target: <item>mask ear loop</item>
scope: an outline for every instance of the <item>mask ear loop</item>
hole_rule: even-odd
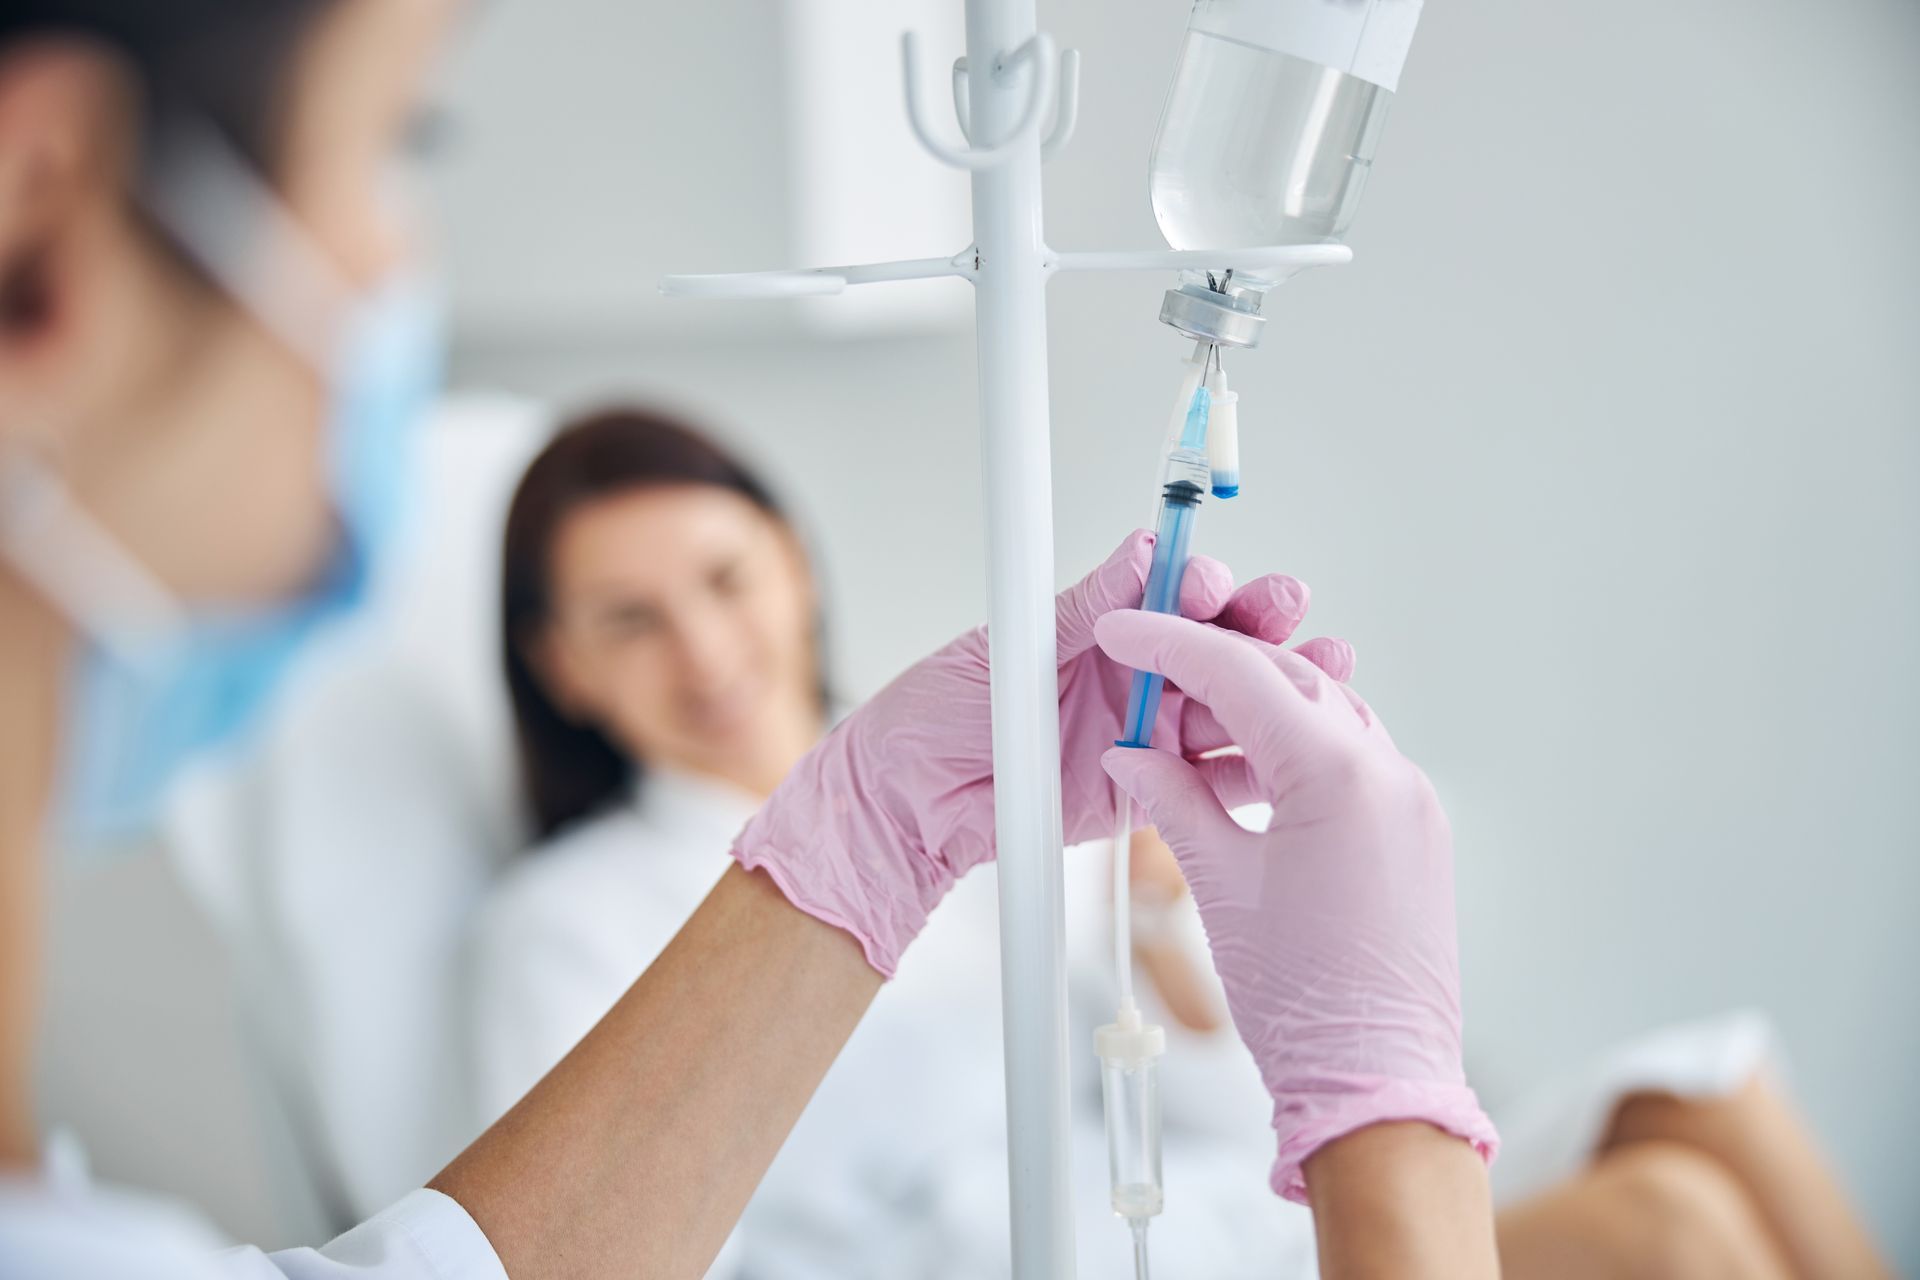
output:
[[[193,114],[175,112],[157,131],[138,186],[139,201],[178,248],[273,336],[323,378],[333,364],[338,330],[356,295],[351,283],[286,209],[282,200],[214,128]],[[75,500],[54,468],[25,450],[0,451],[0,552],[39,593],[115,660],[140,671],[157,667],[188,624],[189,614],[161,580]]]
[[[137,194],[141,203],[180,250],[280,342],[324,378],[334,364],[341,327],[360,291],[290,212],[280,196],[215,128],[195,114],[175,111],[156,129]]]
[[[115,660],[139,670],[160,664],[168,647],[187,627],[187,615],[167,587],[77,504],[52,469],[25,452],[0,453],[0,553],[47,600]]]
[[[325,380],[359,291],[254,169],[216,129],[194,113],[174,110],[161,121],[141,168],[136,197],[173,244],[270,334]],[[189,614],[163,582],[73,498],[55,469],[25,450],[0,450],[0,552],[38,592],[114,659],[140,670],[158,665],[189,623]]]

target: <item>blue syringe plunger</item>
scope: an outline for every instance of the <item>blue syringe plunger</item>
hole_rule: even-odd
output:
[[[1209,478],[1205,458],[1209,394],[1205,386],[1196,390],[1179,445],[1169,456],[1155,546],[1142,607],[1149,611],[1172,614],[1178,611],[1180,590],[1189,558],[1194,517]],[[1134,672],[1123,736],[1116,745],[1140,748],[1149,747],[1165,679],[1155,673]]]

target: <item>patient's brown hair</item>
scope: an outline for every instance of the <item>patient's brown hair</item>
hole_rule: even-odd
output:
[[[520,771],[537,833],[542,839],[630,791],[643,769],[597,729],[566,716],[544,688],[526,652],[549,615],[551,551],[558,530],[574,510],[600,498],[633,489],[693,484],[712,486],[741,496],[792,532],[793,523],[770,489],[745,464],[692,424],[643,408],[612,408],[591,414],[562,427],[527,468],[514,494],[507,517],[503,549],[501,653],[514,716]],[[821,673],[825,670],[825,648],[816,618],[816,653]],[[823,707],[826,698],[824,674],[818,681]]]

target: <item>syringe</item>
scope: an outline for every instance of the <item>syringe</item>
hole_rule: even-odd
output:
[[[1189,556],[1194,518],[1201,499],[1210,488],[1219,498],[1231,497],[1238,493],[1237,396],[1227,388],[1216,347],[1209,346],[1183,383],[1182,394],[1186,407],[1177,436],[1170,439],[1162,477],[1162,497],[1155,545],[1142,607],[1151,612],[1176,613],[1180,591]],[[1157,673],[1135,672],[1122,737],[1116,745],[1143,748],[1149,746],[1165,680]],[[1210,418],[1219,417],[1218,446],[1210,451]]]
[[[1128,1222],[1133,1236],[1136,1280],[1148,1280],[1146,1225],[1163,1207],[1157,1061],[1165,1052],[1164,1028],[1144,1022],[1134,996],[1132,974],[1130,837],[1131,801],[1116,788],[1113,876],[1115,969],[1120,996],[1116,1021],[1096,1030],[1095,1046],[1102,1063],[1102,1083],[1109,1151],[1111,1205]],[[1156,612],[1175,613],[1188,560],[1195,513],[1206,489],[1223,498],[1238,494],[1236,396],[1227,388],[1215,346],[1198,343],[1177,403],[1162,476],[1162,500],[1155,547],[1142,607]],[[1148,748],[1165,682],[1157,673],[1135,672],[1121,746]]]

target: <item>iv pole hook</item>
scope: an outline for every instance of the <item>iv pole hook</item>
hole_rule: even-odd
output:
[[[918,35],[910,31],[901,37],[905,106],[909,124],[917,140],[933,157],[953,167],[977,171],[998,165],[1038,134],[1042,118],[1055,89],[1055,52],[1051,37],[1039,32],[1001,60],[996,72],[1009,70],[1023,60],[1030,63],[1026,102],[1021,117],[1002,141],[990,147],[953,148],[933,138],[928,126],[920,75]],[[1063,99],[1060,112],[1070,126],[1073,113]],[[1059,120],[1053,132],[1061,133]],[[963,132],[970,124],[963,118]],[[1073,80],[1077,83],[1077,64]]]
[[[1070,142],[1077,124],[1081,54],[1076,48],[1061,51],[1058,66],[1057,93],[1053,122],[1041,144],[1043,160],[1050,160]],[[971,144],[970,95],[967,58],[956,58],[952,67],[952,93],[957,121],[963,136]]]

